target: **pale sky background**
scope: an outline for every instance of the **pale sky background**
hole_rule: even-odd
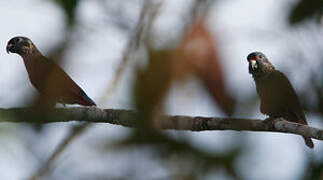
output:
[[[263,51],[275,66],[283,71],[291,64],[289,59],[284,57],[289,55],[287,40],[296,34],[302,34],[301,30],[293,30],[286,25],[285,21],[287,17],[286,8],[293,1],[261,0],[233,0],[229,1],[221,0],[212,8],[208,24],[218,41],[221,51],[221,56],[227,59],[223,64],[231,91],[242,101],[256,93],[254,82],[248,72],[246,57],[251,51]],[[6,108],[20,106],[22,100],[30,98],[35,91],[29,82],[23,62],[19,56],[5,53],[5,48],[8,40],[14,36],[21,35],[30,37],[44,55],[61,40],[64,29],[64,14],[60,9],[50,2],[42,0],[0,0],[0,58],[1,62],[0,71],[0,85],[2,89],[0,93],[0,107]],[[118,21],[112,17],[106,15],[103,7],[98,4],[99,0],[83,0],[78,8],[77,27],[78,31],[73,38],[78,39],[68,53],[63,67],[72,78],[83,88],[92,99],[98,102],[108,83],[113,79],[123,51],[129,36],[128,31],[122,31],[106,22]],[[314,140],[315,150],[310,150],[305,146],[302,138],[297,136],[278,133],[261,133],[220,131],[194,133],[190,132],[178,132],[186,135],[186,139],[191,140],[192,144],[208,151],[224,152],[238,142],[231,139],[246,139],[248,144],[247,152],[239,159],[238,168],[247,179],[277,179],[292,180],[297,179],[303,174],[306,154],[310,154],[317,158],[323,158],[319,154],[322,150],[322,143]],[[67,177],[78,172],[69,172],[69,167],[77,164],[79,172],[94,174],[108,172],[114,177],[118,177],[118,171],[125,169],[138,168],[136,176],[141,177],[145,172],[147,179],[163,177],[167,177],[168,170],[163,164],[149,160],[154,156],[142,149],[117,152],[112,150],[107,153],[99,152],[95,150],[99,145],[92,139],[104,139],[108,142],[114,142],[125,137],[129,129],[107,124],[98,124],[72,144],[59,160],[55,171],[59,171]],[[45,161],[69,130],[70,124],[59,123],[48,125],[37,142],[31,141],[35,135],[28,130],[21,128],[25,124],[11,124],[3,123],[0,128],[9,134],[0,137],[0,179],[16,180],[28,177],[40,164],[30,155],[36,148],[40,155],[40,162]],[[214,104],[208,94],[202,89],[198,83],[193,80],[180,87],[173,87],[167,101],[168,113],[198,116],[225,116]],[[161,15],[156,21],[154,28],[156,33],[162,37],[162,41],[167,41],[178,36],[181,31],[175,26],[181,22],[191,1],[185,0],[165,0]],[[114,93],[105,104],[99,104],[103,108],[130,108],[131,71],[127,70],[120,84]],[[311,68],[301,69],[300,71],[288,71],[287,74],[297,90],[306,79],[301,73],[306,72]],[[139,13],[140,5],[130,6],[123,8],[124,15],[128,18],[131,27],[136,23]],[[243,114],[243,109],[238,117],[265,118],[256,107],[253,114]],[[310,124],[317,126],[323,126],[316,120],[315,115],[307,115]],[[152,172],[147,173],[146,168],[152,168]],[[26,146],[30,148],[30,152],[24,150]],[[313,69],[316,62],[311,62]],[[89,159],[84,163],[85,157]],[[132,4],[140,2],[136,0]],[[84,159],[78,159],[81,155]]]

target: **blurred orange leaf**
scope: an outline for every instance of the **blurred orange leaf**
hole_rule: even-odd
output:
[[[145,116],[140,118],[143,120],[146,121],[153,119],[154,115],[163,110],[161,105],[164,99],[164,98],[168,91],[171,81],[171,69],[169,51],[159,51],[150,49],[149,54],[149,61],[147,67],[143,69],[138,69],[137,74],[135,86],[135,100],[136,106],[141,115]]]
[[[177,79],[181,80],[185,78],[188,74],[194,74],[198,76],[204,84],[215,100],[219,106],[227,115],[231,115],[234,110],[235,102],[225,86],[226,82],[225,77],[223,74],[221,63],[221,60],[218,54],[214,38],[205,25],[204,20],[200,20],[193,23],[185,34],[183,40],[175,51],[174,53],[173,60],[174,64],[173,65],[174,69],[173,74]]]

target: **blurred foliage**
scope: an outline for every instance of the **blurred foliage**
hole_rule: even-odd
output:
[[[322,51],[323,47],[321,43],[318,42],[322,40],[321,34],[314,31],[309,27],[314,24],[321,24],[323,15],[323,0],[299,0],[292,9],[289,15],[289,23],[292,25],[299,24],[304,31],[309,30],[311,33],[312,38],[305,38],[306,44],[308,40],[313,45],[311,49],[305,47],[305,45],[300,47],[299,52],[307,53],[309,52],[316,55],[315,58],[319,59],[318,69],[322,69],[323,67],[322,59],[323,57]],[[309,79],[304,86],[305,87],[300,97],[304,107],[306,111],[317,114],[321,117],[323,116],[323,73],[319,70],[310,72]],[[307,170],[305,172],[304,179],[323,179],[323,164],[321,160],[317,161],[311,160],[306,165]],[[318,26],[314,26],[317,31],[322,32],[322,27]],[[310,24],[300,24],[304,21],[310,21]],[[301,61],[304,61],[303,57]]]
[[[232,150],[223,154],[209,153],[204,152],[186,142],[173,139],[161,131],[154,129],[153,123],[158,123],[158,115],[163,112],[163,101],[172,81],[175,76],[173,70],[177,71],[178,69],[174,68],[174,61],[178,60],[173,58],[173,52],[166,50],[154,50],[150,49],[149,52],[148,63],[146,67],[138,70],[135,86],[135,102],[139,115],[137,118],[139,128],[134,129],[132,135],[120,144],[125,147],[143,145],[151,147],[153,152],[154,152],[165,161],[170,161],[173,156],[178,157],[178,165],[181,163],[188,162],[184,165],[189,167],[187,171],[181,168],[181,172],[173,172],[174,176],[178,175],[180,176],[173,179],[196,179],[203,178],[218,169],[224,169],[230,177],[238,178],[235,168],[235,164],[236,158],[240,155],[241,147],[239,146]],[[184,66],[189,62],[180,62]]]
[[[293,24],[299,24],[299,23],[309,19],[314,19],[316,18],[320,20],[323,12],[323,1],[321,0],[300,0],[293,8],[290,14],[289,19],[290,23]]]
[[[206,19],[198,19],[192,21],[191,25],[189,26],[184,34],[184,37],[178,48],[174,52],[174,57],[173,62],[174,66],[173,70],[176,77],[180,79],[189,75],[193,74],[199,78],[205,87],[209,92],[221,110],[225,113],[230,116],[234,113],[235,105],[235,100],[226,86],[227,80],[222,69],[222,63],[223,59],[219,57],[218,46],[215,38],[209,30],[209,28],[206,24]]]
[[[162,112],[162,103],[165,96],[168,91],[171,81],[171,66],[170,55],[168,51],[163,51],[151,50],[149,53],[149,61],[147,67],[143,69],[138,68],[136,81],[134,89],[134,95],[136,106],[140,116],[142,116],[137,119],[146,123],[153,118],[156,113]],[[146,126],[145,124],[142,125]]]
[[[301,97],[314,97],[313,99],[305,98],[303,98],[303,105],[305,110],[309,112],[312,112],[320,114],[322,117],[323,115],[323,73],[321,72],[317,73],[313,72],[310,75],[310,80],[308,81],[309,85],[309,88],[305,90],[302,93]],[[323,68],[323,64],[322,64],[319,66]]]
[[[63,9],[66,15],[67,23],[67,24],[69,28],[73,27],[75,20],[76,8],[79,3],[80,0],[53,0],[57,5]]]
[[[304,179],[318,180],[322,180],[323,178],[323,162],[315,162],[317,163],[311,162],[313,163],[310,163],[308,167],[309,171],[307,173],[305,178]]]
[[[221,60],[218,55],[216,49],[217,47],[211,34],[208,29],[204,24],[204,20],[199,21],[197,17],[200,10],[204,17],[207,13],[204,8],[208,8],[211,1],[195,1],[192,12],[192,22],[188,25],[186,34],[178,49],[171,50],[146,48],[148,55],[147,64],[143,67],[137,68],[134,88],[133,93],[134,102],[139,115],[136,118],[139,128],[134,129],[129,137],[125,140],[119,143],[121,148],[149,146],[154,153],[159,157],[162,162],[167,162],[172,164],[176,167],[180,167],[177,171],[170,169],[175,179],[202,179],[218,170],[225,170],[226,174],[236,179],[239,177],[235,167],[237,158],[239,157],[243,148],[239,145],[224,153],[213,153],[205,152],[200,148],[192,146],[188,142],[170,137],[165,133],[154,128],[153,123],[158,122],[158,117],[163,111],[164,100],[174,79],[179,80],[183,76],[189,76],[194,75],[198,77],[213,96],[224,112],[231,115],[233,112],[233,101],[225,86],[225,78],[222,73]],[[55,3],[64,10],[68,27],[70,31],[75,23],[76,9],[80,0],[54,0]],[[71,39],[68,37],[49,55],[55,59],[60,61],[67,50],[68,52],[68,43]],[[49,170],[54,158],[63,151],[59,147],[47,163],[41,167],[39,172],[46,174]],[[140,28],[150,29],[152,21],[140,23]],[[144,41],[140,34],[136,34],[138,41]],[[62,145],[66,146],[66,141],[62,141]],[[180,166],[184,163],[185,169]],[[188,51],[186,51],[187,46],[190,46]],[[43,174],[36,174],[36,177]],[[70,134],[75,134],[72,130]],[[137,30],[140,32],[144,30]],[[176,161],[173,160],[175,156]]]
[[[319,0],[299,0],[295,5],[290,13],[289,18],[291,24],[299,24],[307,20],[312,22],[308,24],[302,26],[304,31],[310,31],[311,37],[304,38],[305,43],[309,43],[312,44],[311,48],[301,46],[298,52],[304,53],[310,52],[315,55],[319,62],[317,66],[322,68],[323,68],[323,56],[322,52],[323,46],[320,42],[322,40],[321,33],[319,33],[322,28],[320,26],[311,26],[314,24],[320,24],[322,19],[323,11],[323,1]],[[322,71],[312,71],[309,75],[309,79],[306,85],[307,88],[304,89],[300,97],[303,104],[304,109],[308,112],[317,113],[323,116],[323,75]],[[313,27],[319,32],[313,31]],[[304,61],[303,57],[300,61]]]
[[[179,141],[169,137],[162,133],[155,131],[155,133],[151,133],[149,134],[142,129],[140,130],[135,130],[135,133],[128,139],[120,143],[117,147],[119,148],[142,147],[150,147],[152,152],[159,157],[161,161],[171,165],[170,168],[171,173],[174,177],[171,179],[203,179],[217,170],[224,170],[231,177],[238,180],[240,176],[239,176],[235,166],[237,159],[242,153],[242,147],[238,146],[224,153],[211,153],[203,151],[200,149],[191,145],[183,140]],[[185,166],[180,167],[183,162]],[[174,171],[178,168],[179,171]],[[172,167],[178,167],[176,168],[171,168]]]

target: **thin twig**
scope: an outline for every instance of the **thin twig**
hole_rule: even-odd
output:
[[[156,16],[161,5],[160,3],[155,3],[150,0],[146,0],[142,9],[140,15],[138,23],[135,28],[134,33],[132,34],[130,39],[124,51],[121,62],[119,65],[112,83],[110,83],[102,97],[102,101],[105,102],[107,99],[115,89],[125,69],[125,68],[129,61],[131,59],[134,57],[141,44],[141,42],[150,30]]]
[[[72,129],[74,130],[70,132],[57,148],[54,152],[46,162],[46,163],[39,168],[36,173],[29,178],[29,180],[35,180],[39,179],[44,176],[47,172],[49,172],[54,162],[66,148],[74,139],[80,135],[87,129],[90,127],[88,123],[83,123],[82,125],[76,126]]]

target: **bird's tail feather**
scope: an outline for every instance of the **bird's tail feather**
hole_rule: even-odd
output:
[[[88,97],[84,91],[83,92],[82,90],[81,95],[80,102],[81,100],[80,104],[87,106],[96,106],[95,102],[90,98]]]
[[[314,144],[312,140],[311,139],[311,138],[303,136],[305,143],[309,148],[314,148]]]

